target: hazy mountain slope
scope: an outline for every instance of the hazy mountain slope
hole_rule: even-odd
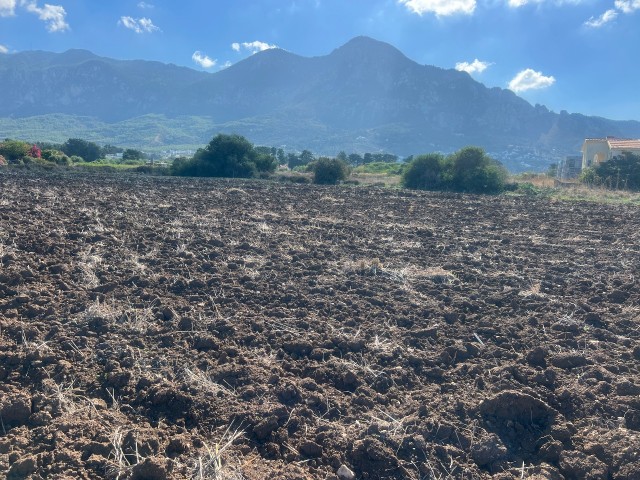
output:
[[[609,135],[640,137],[640,122],[621,122],[575,114],[553,113],[543,106],[533,106],[509,90],[486,87],[462,72],[417,64],[390,45],[365,37],[357,37],[326,56],[306,58],[278,49],[261,52],[217,73],[203,73],[187,68],[146,61],[122,61],[99,57],[83,50],[73,50],[60,54],[29,52],[0,56],[0,117],[16,119],[0,121],[0,134],[16,131],[13,124],[36,125],[40,118],[18,119],[43,115],[48,126],[55,130],[50,114],[93,117],[96,123],[83,136],[109,138],[110,125],[117,131],[127,124],[127,135],[114,135],[113,144],[123,139],[140,147],[171,145],[174,141],[201,138],[203,142],[217,131],[231,131],[246,135],[254,142],[293,148],[310,148],[319,153],[334,154],[340,150],[353,151],[385,150],[402,155],[437,150],[448,151],[470,144],[481,145],[513,169],[544,166],[566,153],[574,153],[585,137]],[[51,136],[64,136],[64,132],[51,131]],[[140,134],[136,135],[136,122],[141,122]],[[80,124],[92,124],[84,118]]]
[[[18,54],[0,56],[0,117],[21,117],[54,113],[89,116],[105,121],[121,120],[149,113],[179,113],[171,111],[173,94],[182,97],[189,86],[208,74],[186,68],[145,61],[121,61],[96,56],[89,52],[81,50],[71,50],[61,54],[53,54],[45,52],[26,52]]]

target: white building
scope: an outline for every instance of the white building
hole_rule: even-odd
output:
[[[585,139],[582,148],[582,169],[588,168],[610,160],[614,157],[621,155],[624,151],[636,154],[640,154],[640,139],[622,139],[614,137],[607,137],[598,139]]]

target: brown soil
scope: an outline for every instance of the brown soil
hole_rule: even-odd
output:
[[[369,188],[329,188],[262,183],[96,176],[41,176],[0,172],[0,474],[8,478],[145,479],[221,478],[274,479],[333,479],[340,478],[382,479],[465,478],[640,479],[640,293],[636,282],[640,260],[640,222],[637,207],[561,203],[515,198],[416,193]]]

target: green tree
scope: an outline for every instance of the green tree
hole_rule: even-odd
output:
[[[125,161],[134,161],[141,160],[144,158],[144,154],[140,151],[135,149],[129,149],[131,148],[124,150],[122,158]]]
[[[101,147],[94,143],[82,139],[70,138],[61,146],[61,150],[68,156],[75,156],[82,157],[85,161],[90,162],[96,161],[101,157],[102,151]]]
[[[173,175],[190,176],[222,177],[239,178],[250,178],[262,172],[273,172],[276,167],[276,159],[270,155],[258,153],[252,144],[244,137],[237,135],[217,134],[204,149],[199,149],[191,160],[175,162],[172,171]]]
[[[122,153],[125,152],[123,148],[108,144],[103,146],[101,151],[102,155],[102,156],[111,155]]]
[[[287,163],[289,168],[293,169],[297,167],[308,165],[314,162],[315,158],[312,152],[308,150],[304,150],[298,155],[293,153],[289,153],[287,157]]]
[[[308,150],[303,150],[299,158],[302,163],[302,165],[306,165],[313,162],[315,158],[312,152]]]
[[[314,176],[314,184],[334,185],[348,177],[349,173],[349,168],[346,163],[336,158],[320,157],[314,164],[313,170]]]
[[[0,154],[6,159],[8,163],[17,163],[22,159],[27,156],[31,148],[31,145],[25,142],[21,141],[7,139],[0,144]]]
[[[402,185],[407,188],[415,189],[434,190],[440,190],[444,188],[446,183],[444,176],[445,170],[447,167],[445,157],[437,152],[416,156],[408,165],[402,176]]]
[[[348,161],[349,165],[353,166],[353,167],[361,165],[364,163],[362,156],[356,153],[353,153],[348,155]]]

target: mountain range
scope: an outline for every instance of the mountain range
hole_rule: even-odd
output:
[[[390,152],[401,156],[436,151],[448,152],[467,145],[480,145],[512,170],[542,169],[564,155],[578,152],[584,138],[601,136],[640,137],[640,122],[611,120],[564,112],[556,113],[540,105],[532,105],[509,90],[483,86],[467,73],[415,63],[391,45],[365,37],[357,37],[325,56],[307,58],[279,49],[265,50],[214,74],[157,62],[115,60],[94,55],[86,50],[72,50],[62,53],[34,51],[0,55],[0,136],[45,141],[61,141],[74,136],[105,143],[155,150],[181,146],[202,146],[217,132],[240,133],[257,144],[281,147],[289,151],[307,149],[319,154],[334,155],[339,152]]]

